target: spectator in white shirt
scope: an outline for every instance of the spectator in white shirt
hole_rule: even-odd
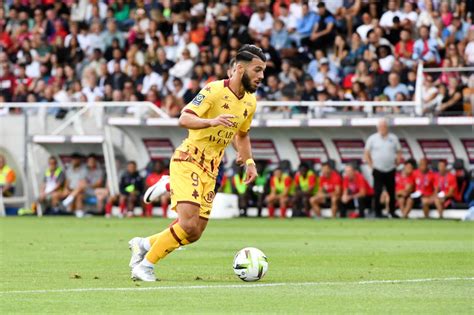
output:
[[[102,39],[101,32],[101,24],[96,22],[91,25],[90,31],[91,31],[85,38],[85,42],[87,54],[91,54],[95,48],[96,48],[100,49],[103,53],[105,50],[105,45]]]
[[[367,36],[368,32],[374,28],[374,26],[372,23],[372,18],[370,14],[368,13],[364,13],[362,16],[362,18],[363,24],[359,26],[356,30],[356,32],[360,35],[361,39],[364,43],[367,43]]]
[[[287,31],[291,34],[291,33],[295,32],[296,29],[297,21],[296,17],[289,12],[288,7],[285,3],[281,3],[280,6],[280,14],[279,19],[283,21]]]
[[[397,8],[397,4],[395,0],[390,0],[388,3],[388,10],[390,11],[387,11],[382,15],[379,23],[381,27],[385,28],[389,28],[393,27],[393,19],[395,16],[400,17],[401,13]]]
[[[151,64],[149,63],[145,63],[144,67],[144,71],[145,75],[143,79],[141,94],[146,95],[151,88],[152,86],[156,86],[157,90],[161,90],[163,82],[162,78],[158,73],[154,72]]]
[[[466,47],[464,52],[465,56],[465,60],[467,64],[467,65],[472,66],[474,65],[474,26],[471,26],[468,37],[469,41]]]
[[[267,10],[265,4],[260,4],[258,7],[257,12],[253,13],[250,20],[249,25],[249,32],[251,36],[254,40],[260,40],[263,34],[264,35],[270,36],[273,26],[273,18],[271,14]]]
[[[107,11],[108,5],[105,3],[101,1],[97,0],[88,0],[89,3],[86,8],[85,15],[85,19],[88,20],[92,18],[93,16],[92,12],[94,6],[98,6],[99,15],[102,20],[106,18]]]
[[[127,64],[127,60],[122,57],[122,51],[119,49],[117,48],[113,50],[113,59],[108,62],[107,65],[108,72],[111,74],[114,72],[114,67],[115,63],[119,63],[120,64],[120,68],[124,73]]]
[[[182,38],[181,43],[178,43],[177,54],[179,56],[181,56],[184,49],[187,49],[190,53],[191,58],[194,59],[198,56],[199,52],[199,48],[198,45],[191,41],[189,33],[185,33]]]
[[[191,58],[189,50],[185,49],[184,49],[182,53],[182,58],[169,70],[169,74],[174,77],[179,78],[183,80],[190,78],[194,64],[193,60]]]
[[[415,10],[414,12],[413,4],[409,1],[405,1],[403,7],[403,11],[401,12],[399,17],[401,21],[403,26],[415,25],[416,22],[418,18],[418,14]]]
[[[97,85],[97,81],[95,73],[92,71],[85,71],[85,86],[82,90],[82,93],[86,96],[87,100],[87,102],[91,103],[100,100],[103,96],[103,94],[101,90]]]

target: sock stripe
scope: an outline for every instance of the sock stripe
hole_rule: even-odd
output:
[[[170,230],[170,231],[172,235],[178,243],[182,246],[183,246],[183,244],[179,237],[177,236],[176,232],[175,232],[173,227],[171,225]]]

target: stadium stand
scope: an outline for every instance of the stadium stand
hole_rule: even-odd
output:
[[[268,161],[271,168],[288,159],[290,171],[294,171],[301,161],[310,162],[318,171],[322,162],[334,158],[340,171],[345,163],[361,159],[365,139],[380,116],[388,116],[395,131],[403,141],[404,152],[414,158],[446,159],[456,171],[459,190],[469,186],[468,168],[473,166],[472,116],[474,95],[474,27],[472,23],[474,4],[470,1],[409,0],[405,1],[340,0],[326,1],[279,0],[271,1],[99,1],[45,1],[6,0],[0,8],[0,87],[1,151],[9,152],[23,168],[20,186],[13,201],[17,204],[38,199],[40,179],[49,156],[66,156],[78,151],[85,155],[96,153],[102,156],[110,195],[118,195],[119,169],[117,161],[137,160],[140,170],[151,160],[166,159],[185,133],[176,128],[180,109],[210,81],[227,78],[228,63],[242,44],[255,43],[262,48],[268,60],[265,83],[257,90],[259,109],[254,121],[255,133],[253,144],[256,158]],[[363,164],[360,171],[371,181]],[[225,162],[230,166],[233,156],[231,152]]]

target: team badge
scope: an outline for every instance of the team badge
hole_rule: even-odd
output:
[[[203,94],[199,93],[192,101],[192,105],[193,104],[197,106],[199,106],[201,104],[205,97]]]
[[[215,194],[214,191],[210,191],[204,198],[206,202],[211,203],[212,203],[213,199],[215,198]]]
[[[206,91],[210,93],[211,91],[211,87],[209,86],[207,86],[203,89]]]
[[[224,103],[224,105],[222,105],[222,108],[227,109],[227,110],[231,108],[230,107],[228,103]]]

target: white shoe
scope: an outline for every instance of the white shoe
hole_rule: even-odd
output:
[[[169,176],[162,176],[160,180],[156,183],[147,189],[147,190],[144,195],[144,201],[147,205],[148,204],[155,202],[161,195],[167,191],[166,188],[166,184],[170,183],[169,182]]]
[[[140,246],[142,240],[143,239],[139,237],[135,237],[128,242],[130,251],[131,251],[131,257],[129,265],[129,267],[133,269],[136,266],[142,261],[147,252],[147,251]]]
[[[141,264],[137,264],[132,270],[132,279],[137,280],[145,281],[146,282],[153,282],[157,280],[154,271],[154,267],[152,266],[144,266]]]

